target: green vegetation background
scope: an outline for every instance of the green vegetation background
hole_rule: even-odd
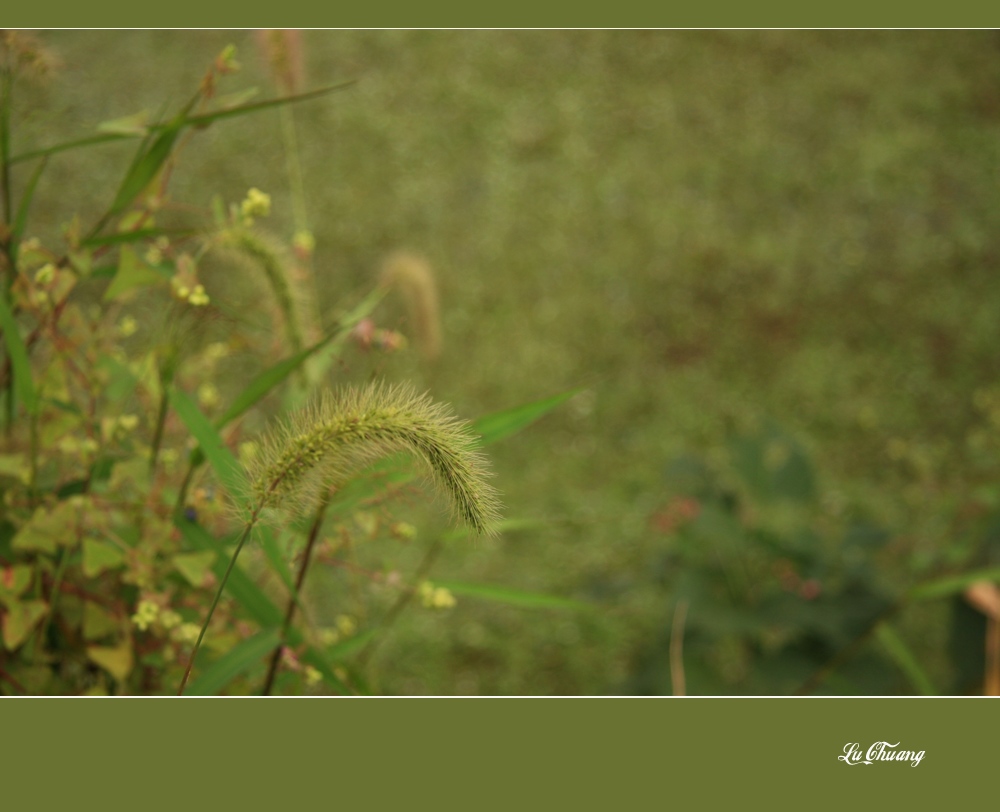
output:
[[[682,494],[667,474],[672,459],[697,459],[739,497],[745,487],[732,467],[733,440],[773,424],[799,443],[815,472],[815,489],[791,506],[742,500],[741,521],[781,528],[802,522],[819,529],[836,561],[843,528],[860,517],[887,538],[865,561],[876,577],[898,586],[982,561],[985,530],[1000,505],[996,461],[1000,407],[995,407],[1000,331],[1000,43],[995,32],[310,31],[303,34],[309,87],[358,78],[350,90],[293,108],[325,307],[374,284],[382,257],[398,248],[428,256],[441,286],[443,353],[433,364],[412,353],[346,357],[339,380],[407,379],[468,418],[582,386],[582,394],[515,439],[489,449],[509,516],[539,520],[494,542],[448,547],[433,576],[579,598],[599,607],[592,612],[538,611],[462,598],[450,613],[413,612],[403,617],[377,658],[380,691],[410,694],[584,694],[671,690],[669,680],[647,674],[664,655],[676,598],[678,532],[671,517]],[[60,74],[19,101],[19,144],[53,144],[140,109],[173,110],[190,95],[208,60],[232,41],[244,68],[239,82],[273,93],[250,31],[52,31],[43,36],[63,61]],[[207,129],[187,149],[173,182],[174,198],[207,207],[213,193],[238,201],[252,185],[273,195],[270,228],[287,235],[294,229],[277,111]],[[84,160],[52,159],[33,210],[35,227],[55,233],[63,221],[116,185],[133,145],[92,148]],[[785,692],[785,682],[753,683],[747,642],[717,634],[687,677],[689,693]],[[950,686],[956,666],[948,653],[949,614],[938,606],[906,612],[897,626],[933,679]],[[338,612],[336,573],[314,582],[313,600]],[[411,503],[423,540],[445,529],[437,513]],[[393,300],[380,311],[380,324],[407,332],[406,310]],[[884,657],[885,692],[912,691]],[[688,614],[691,645],[698,643],[699,612],[710,605],[692,598]],[[705,556],[741,555],[705,544]]]

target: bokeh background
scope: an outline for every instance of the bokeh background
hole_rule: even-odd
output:
[[[379,692],[403,694],[794,693],[968,693],[982,690],[987,618],[959,596],[904,605],[882,626],[905,589],[928,579],[1000,562],[1000,356],[1000,38],[986,31],[305,31],[300,38],[306,89],[356,79],[345,91],[292,107],[324,314],[373,287],[385,255],[400,248],[426,256],[440,289],[442,353],[432,362],[413,351],[346,355],[332,382],[411,381],[470,418],[571,390],[580,393],[528,430],[489,449],[509,519],[524,520],[496,542],[449,544],[432,577],[573,598],[590,609],[540,609],[462,597],[450,612],[411,611],[402,617],[372,663]],[[18,100],[19,143],[41,146],[92,132],[100,122],[138,112],[167,113],[189,99],[210,60],[231,42],[243,67],[229,89],[259,86],[262,99],[277,93],[252,31],[51,31],[40,35],[62,62],[59,73]],[[212,125],[188,144],[171,183],[175,199],[207,212],[213,194],[237,201],[253,186],[273,196],[267,228],[287,239],[294,227],[279,113],[271,112]],[[56,231],[73,212],[105,205],[134,146],[92,147],[85,160],[53,158],[33,212],[38,229]],[[398,510],[419,529],[415,541],[383,553],[404,571],[447,526],[439,511],[412,500]],[[342,611],[351,589],[334,572],[312,598],[321,611]],[[407,309],[393,296],[377,311],[379,325],[409,333]],[[240,279],[222,273],[205,278],[213,298],[239,289]]]

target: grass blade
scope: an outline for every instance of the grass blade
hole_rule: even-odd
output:
[[[204,127],[217,120],[250,114],[269,108],[315,99],[349,87],[355,84],[357,80],[349,80],[345,82],[296,95],[250,103],[208,113],[184,118],[182,124],[186,126]]]
[[[233,568],[227,584],[227,591],[245,610],[256,623],[265,628],[280,628],[283,618],[281,611],[238,566]],[[212,569],[220,580],[226,572],[229,557],[222,543],[197,524],[178,516],[174,523],[191,549],[198,551],[214,551],[218,554]]]
[[[475,433],[479,434],[484,445],[492,443],[512,435],[526,427],[583,390],[578,388],[564,393],[483,417],[473,422],[472,428]]]
[[[135,200],[154,178],[169,157],[181,129],[178,125],[174,125],[160,134],[146,152],[131,168],[124,179],[105,219],[117,215]]]
[[[33,150],[11,157],[9,161],[10,165],[41,157],[46,157],[70,150],[115,141],[139,137],[139,133],[132,135],[115,133],[90,136],[54,145],[50,147]]]
[[[26,347],[22,338],[15,318],[4,295],[0,294],[0,326],[11,362],[14,379],[15,390],[28,413],[32,415],[36,413],[38,408],[38,399],[36,390],[33,383],[32,372]]]
[[[248,671],[267,655],[279,642],[280,634],[278,629],[269,629],[243,641],[213,663],[187,688],[184,695],[209,696],[214,695],[235,679]]]
[[[47,164],[47,158],[42,158],[29,180],[22,197],[13,223],[11,233],[12,259],[16,267],[18,246],[21,240],[27,221],[28,214],[38,181]]]
[[[876,632],[876,636],[889,656],[903,672],[917,691],[924,696],[936,696],[938,692],[932,682],[911,651],[902,639],[888,623],[881,623]]]
[[[283,613],[240,567],[236,565],[230,574],[225,590],[260,627],[279,634],[283,621]],[[216,576],[221,579],[226,571],[230,554],[225,548],[226,544],[214,537],[199,525],[178,516],[173,520],[189,548],[195,551],[213,551],[218,554],[212,568]],[[329,657],[311,645],[300,659],[318,669],[327,684],[344,695],[353,693],[335,674]],[[291,627],[285,644],[292,646],[301,646],[304,642],[304,637],[298,629]],[[345,653],[338,646],[332,651],[339,657]],[[277,645],[276,639],[269,648]]]
[[[457,595],[463,595],[525,608],[588,610],[595,608],[590,604],[562,597],[538,593],[532,593],[501,587],[453,581],[440,581],[434,578],[433,583],[436,587],[442,587]]]
[[[189,396],[172,385],[169,389],[170,403],[199,444],[205,457],[213,468],[221,483],[233,498],[237,498],[245,492],[245,478],[242,468],[217,431]]]
[[[909,600],[924,600],[944,597],[962,592],[969,586],[978,581],[1000,582],[1000,566],[972,571],[962,575],[946,577],[918,585],[910,590],[907,596]]]
[[[219,119],[247,114],[275,106],[313,99],[348,87],[354,84],[356,79],[294,96],[253,103],[205,114],[183,118],[180,122],[181,126],[198,126],[203,127]],[[49,156],[70,150],[123,140],[143,137],[143,133],[137,130],[133,133],[108,133],[76,139],[51,146],[26,152],[10,157],[8,164],[12,165],[36,158]],[[150,125],[147,130],[152,133],[163,132],[178,125],[176,121],[169,124]]]

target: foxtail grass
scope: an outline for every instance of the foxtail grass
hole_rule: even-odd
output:
[[[389,255],[383,263],[379,284],[385,287],[398,290],[405,302],[418,349],[425,359],[431,361],[437,358],[441,351],[442,345],[440,310],[436,282],[432,269],[428,261],[419,255],[403,251],[399,251]]]
[[[238,555],[257,524],[271,511],[299,515],[320,504],[331,490],[366,463],[395,452],[408,452],[422,461],[435,485],[446,494],[455,516],[478,535],[494,536],[500,513],[500,498],[491,484],[487,459],[477,450],[477,442],[467,423],[456,418],[449,408],[408,387],[373,384],[360,389],[346,389],[334,395],[326,395],[271,432],[248,467],[248,487],[244,505],[245,526],[197,640],[177,693],[182,695],[200,646]]]

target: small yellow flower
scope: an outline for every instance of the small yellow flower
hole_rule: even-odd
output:
[[[271,204],[271,199],[269,195],[254,187],[249,190],[246,197],[242,202],[240,208],[240,212],[247,224],[252,223],[254,217],[265,217],[269,215]]]
[[[126,432],[131,432],[138,426],[139,420],[138,416],[134,414],[124,414],[119,419],[119,426]]]
[[[159,265],[163,259],[161,250],[155,246],[151,246],[144,255],[145,262],[150,265]]]
[[[293,247],[296,251],[311,255],[315,248],[315,239],[312,233],[307,230],[301,230],[296,232],[293,238]]]
[[[439,586],[433,591],[432,604],[433,608],[442,609],[449,609],[454,607],[457,602],[452,593],[448,590]]]
[[[174,629],[171,635],[175,641],[186,644],[193,644],[197,639],[200,633],[200,628],[196,623],[184,623]]]
[[[177,613],[172,610],[164,610],[159,617],[159,621],[164,628],[169,630],[179,625],[182,621],[182,617]]]
[[[35,273],[34,280],[38,285],[47,285],[53,281],[56,269],[52,263],[47,263]]]
[[[190,304],[194,306],[201,306],[206,305],[210,302],[210,298],[206,293],[204,288],[201,284],[197,284],[187,298]]]
[[[432,583],[424,581],[419,587],[418,591],[423,606],[427,608],[442,609],[448,609],[454,607],[457,603],[452,593],[444,587],[435,587]]]
[[[197,396],[199,402],[203,407],[208,408],[216,406],[220,400],[220,395],[215,385],[210,382],[205,382],[198,387]]]
[[[342,636],[349,637],[353,635],[357,629],[357,623],[355,619],[348,615],[339,615],[335,620],[337,629]]]
[[[131,620],[134,625],[141,631],[146,631],[151,624],[155,621],[159,613],[159,606],[154,602],[147,600],[141,600],[138,605],[136,613],[132,615]]]
[[[120,321],[117,327],[117,329],[119,336],[126,338],[134,334],[138,329],[138,322],[131,316],[124,316]]]
[[[304,672],[305,677],[305,681],[308,686],[316,686],[322,679],[322,674],[314,667],[310,665],[307,665]]]

